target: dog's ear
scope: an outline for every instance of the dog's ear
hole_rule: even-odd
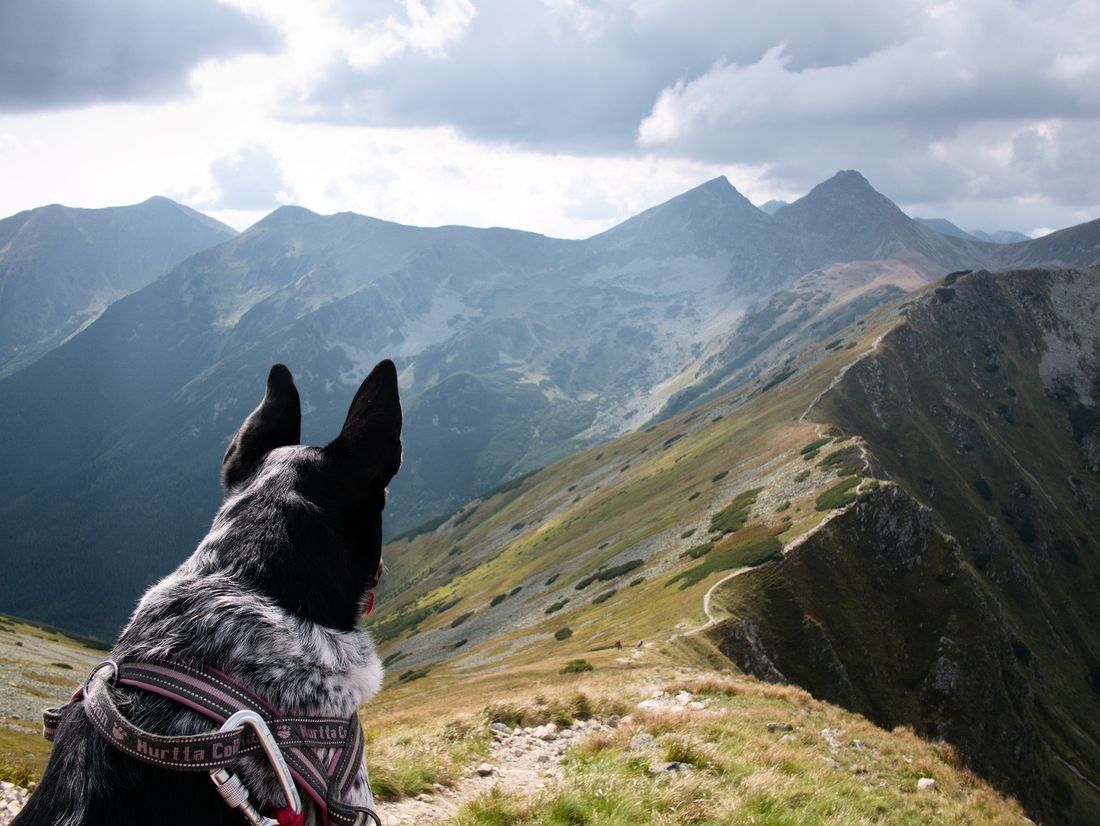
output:
[[[299,395],[289,370],[284,364],[276,364],[271,368],[267,381],[266,393],[260,405],[249,415],[232,440],[223,458],[222,481],[226,489],[230,489],[253,473],[267,453],[278,447],[297,444],[300,439],[301,415]]]
[[[402,411],[399,397],[397,371],[393,362],[387,359],[377,364],[356,393],[339,436],[324,449],[327,454],[344,461],[351,461],[357,475],[384,484],[398,471],[401,461],[401,443]]]

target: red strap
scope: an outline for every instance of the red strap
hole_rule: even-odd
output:
[[[304,813],[294,813],[291,809],[283,807],[274,812],[274,816],[280,826],[304,826]]]

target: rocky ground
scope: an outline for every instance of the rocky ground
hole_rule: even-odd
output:
[[[562,765],[568,749],[590,736],[633,724],[631,717],[610,716],[605,719],[594,718],[561,728],[552,723],[537,727],[511,728],[501,723],[490,725],[494,740],[490,756],[472,771],[453,789],[437,785],[435,793],[389,803],[379,803],[379,812],[385,826],[425,826],[444,822],[469,801],[496,788],[504,792],[533,796],[559,782],[563,775]],[[672,695],[656,689],[654,695],[638,704],[641,709],[671,709],[702,712],[707,710],[706,702],[697,700],[686,691]],[[641,752],[654,751],[650,772],[654,776],[693,769],[689,765],[659,760],[656,738],[647,733],[637,733],[631,739],[631,750]]]
[[[25,804],[30,794],[28,790],[7,782],[0,781],[0,826],[7,826]]]
[[[62,635],[23,624],[0,615],[0,735],[3,729],[22,735],[41,736],[41,713],[44,708],[65,702],[85,673],[102,658],[99,654],[77,646]],[[30,793],[25,788],[0,780],[0,826],[6,826],[24,804]],[[30,755],[17,754],[12,756],[21,761]]]

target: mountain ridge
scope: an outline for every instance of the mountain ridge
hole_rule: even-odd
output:
[[[30,364],[91,323],[110,303],[152,282],[172,266],[192,254],[236,235],[234,230],[184,206],[158,195],[136,205],[98,209],[74,208],[53,204],[21,212],[0,221],[0,377]]]
[[[718,201],[716,223],[692,222],[692,233],[665,226],[673,243],[624,245],[554,239],[510,230],[408,227],[350,213],[324,217],[297,207],[285,207],[233,239],[189,258],[156,282],[112,305],[95,323],[39,362],[0,383],[0,422],[11,436],[0,452],[10,472],[0,484],[0,536],[6,556],[49,560],[68,585],[49,597],[0,587],[0,600],[14,611],[108,635],[150,579],[169,568],[197,542],[219,498],[215,469],[228,438],[262,393],[262,378],[273,361],[292,364],[306,409],[304,439],[323,442],[342,417],[341,387],[353,385],[383,355],[398,362],[406,408],[406,466],[393,486],[389,523],[394,534],[451,511],[481,492],[588,445],[645,425],[675,403],[687,406],[758,380],[788,357],[943,271],[917,248],[904,264],[890,259],[831,264],[792,278],[790,262],[806,255],[797,231],[773,256],[766,246],[785,222],[756,210],[724,179],[716,179],[643,214],[648,219]],[[914,224],[854,172],[783,210],[819,227],[810,251],[819,260],[829,244],[867,254],[896,253],[907,237],[918,245],[937,234]],[[62,563],[76,546],[94,558],[138,560],[124,575],[81,581]],[[852,214],[829,217],[830,190],[844,204],[863,204],[887,221],[869,249]],[[1062,257],[1089,257],[1088,228],[1049,249]],[[938,248],[953,266],[970,262],[970,252],[1002,249],[993,245],[951,245]],[[752,226],[745,233],[727,233],[730,215]],[[148,511],[135,512],[125,503],[142,500],[156,490]],[[836,224],[832,243],[820,230]],[[619,233],[637,232],[628,220]]]

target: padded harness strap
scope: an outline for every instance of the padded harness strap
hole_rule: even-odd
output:
[[[53,741],[63,711],[75,703],[82,703],[84,712],[98,733],[110,744],[134,758],[165,768],[183,771],[205,771],[232,766],[241,756],[263,752],[255,733],[243,727],[197,735],[177,736],[152,734],[126,720],[110,695],[109,678],[100,673],[105,665],[115,666],[117,684],[153,692],[177,702],[221,724],[243,708],[257,712],[269,726],[297,784],[316,801],[326,825],[355,826],[368,818],[380,825],[367,784],[369,806],[363,809],[343,802],[361,768],[365,773],[363,732],[357,719],[285,717],[250,690],[211,667],[197,668],[178,663],[124,663],[117,666],[111,661],[99,664],[66,706],[44,711],[44,735]],[[328,769],[316,752],[323,749],[336,750]]]

